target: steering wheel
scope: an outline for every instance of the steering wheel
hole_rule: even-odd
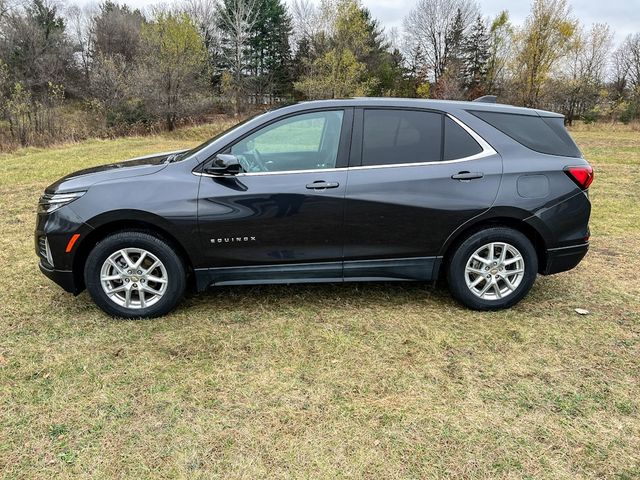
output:
[[[251,162],[247,159],[246,155],[238,154],[236,157],[242,169],[245,173],[247,172],[251,172],[253,167],[252,168]]]
[[[256,164],[260,169],[263,173],[269,171],[267,167],[261,154],[258,149],[254,148],[252,152],[254,156]]]

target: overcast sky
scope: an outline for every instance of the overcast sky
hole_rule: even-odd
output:
[[[573,12],[583,25],[589,25],[596,22],[607,22],[615,32],[615,40],[617,44],[629,33],[640,32],[640,0],[569,0]],[[363,5],[369,8],[375,17],[388,29],[394,27],[400,28],[402,24],[402,19],[415,4],[416,0],[361,0]],[[508,10],[512,22],[517,25],[522,23],[528,14],[531,2],[527,0],[478,0],[482,13],[486,16],[494,16],[502,10]],[[158,0],[120,0],[120,3],[126,3],[135,7],[143,7],[161,2]],[[68,0],[68,3],[100,3],[93,0]],[[284,0],[290,3],[294,0]]]

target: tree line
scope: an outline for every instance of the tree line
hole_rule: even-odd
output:
[[[289,8],[283,0],[188,0],[171,5],[156,6],[145,12],[111,0],[92,6],[64,6],[56,0],[0,0],[0,141],[4,144],[44,144],[57,140],[99,135],[113,135],[162,128],[172,130],[182,123],[207,119],[214,111],[241,115],[256,108],[298,100],[367,96],[391,96],[451,99],[472,99],[485,94],[497,94],[501,102],[554,110],[565,114],[567,122],[607,120],[629,122],[640,118],[640,33],[628,36],[619,46],[613,45],[613,32],[607,24],[581,25],[566,0],[533,0],[530,12],[523,25],[513,25],[506,10],[489,19],[474,0],[418,0],[404,19],[402,28],[386,31],[359,0],[321,0],[319,4],[297,0]]]

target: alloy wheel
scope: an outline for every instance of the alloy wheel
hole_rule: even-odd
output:
[[[514,293],[524,278],[525,268],[524,258],[518,250],[513,245],[503,242],[492,242],[479,248],[471,255],[466,264],[464,276],[466,284],[470,291],[476,296],[484,300],[498,300],[506,297]]]
[[[166,268],[157,256],[142,248],[125,248],[117,251],[109,256],[103,263],[100,273],[100,282],[103,289],[110,300],[123,307],[133,309],[141,309],[150,307],[159,301],[166,292],[169,279]]]

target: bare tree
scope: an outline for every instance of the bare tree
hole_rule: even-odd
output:
[[[292,39],[295,46],[304,38],[309,39],[314,38],[322,26],[320,19],[320,9],[313,3],[309,0],[294,0],[291,6],[293,25],[293,32]]]
[[[72,60],[72,47],[66,34],[64,22],[58,11],[58,4],[52,0],[33,0],[24,6],[10,9],[1,21],[0,28],[0,56],[8,66],[12,81],[21,83],[37,97],[46,95],[49,83],[63,84]]]
[[[80,7],[76,5],[72,5],[67,10],[66,14],[68,26],[68,31],[73,42],[77,60],[85,82],[85,88],[89,87],[91,64],[91,56],[93,49],[92,18],[96,12],[92,6]]]
[[[640,96],[640,33],[635,33],[637,34],[628,35],[621,46],[622,57],[626,70],[626,78],[630,87],[633,91],[635,95]]]
[[[115,55],[121,55],[127,62],[131,62],[137,54],[140,48],[140,33],[144,18],[140,10],[132,10],[126,5],[121,5],[108,1],[100,5],[98,14],[93,17],[91,29],[93,36],[93,53],[110,56]]]
[[[626,56],[625,48],[623,44],[612,53],[610,64],[611,62],[610,75],[611,89],[615,100],[623,99],[627,88],[627,82],[629,71],[629,65]]]
[[[253,28],[257,20],[258,12],[257,0],[225,0],[220,10],[220,26],[224,33],[223,54],[233,82],[231,86],[233,98],[234,115],[238,115],[240,111],[242,96],[246,86],[245,73],[249,60],[247,49]]]
[[[466,29],[479,13],[479,8],[473,0],[418,0],[416,7],[404,18],[404,26],[407,43],[412,45],[411,50],[419,49],[423,54],[428,68],[432,73],[435,84],[445,74],[452,52],[454,39],[452,37],[457,15],[461,17],[463,29]]]
[[[210,67],[214,67],[218,61],[218,57],[221,55],[222,33],[218,21],[218,15],[221,7],[218,0],[189,0],[180,4],[180,8],[191,18],[194,24],[198,27],[208,53]]]
[[[600,88],[604,82],[607,65],[607,59],[611,50],[612,40],[612,34],[607,24],[594,24],[588,32],[578,29],[575,33],[572,46],[564,62],[560,64],[560,70],[556,77],[559,81],[559,85],[555,90],[562,100],[560,107],[564,113],[568,124],[572,124],[575,117],[582,114],[594,106],[597,101]]]
[[[1,19],[8,13],[9,7],[8,2],[5,0],[0,0],[0,19]]]

